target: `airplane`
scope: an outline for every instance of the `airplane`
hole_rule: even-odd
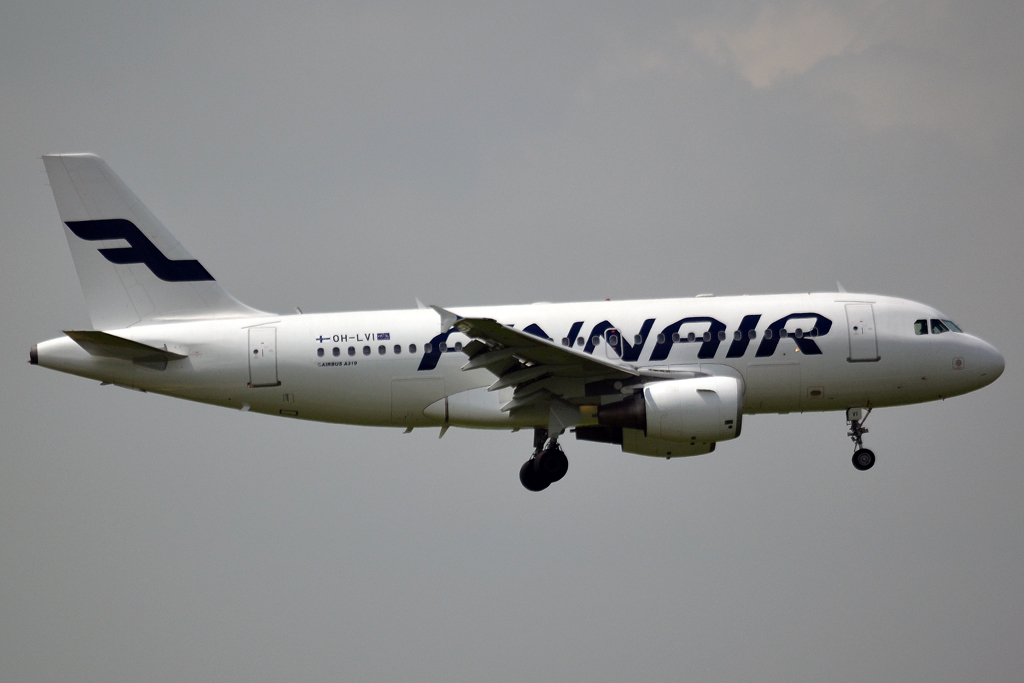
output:
[[[405,429],[458,427],[533,432],[533,453],[519,471],[524,488],[538,492],[565,477],[569,462],[558,440],[568,431],[578,440],[618,445],[624,453],[670,458],[707,454],[741,434],[744,414],[845,411],[855,468],[866,472],[876,463],[874,453],[863,446],[864,424],[872,409],[944,399],[979,389],[998,379],[1005,361],[995,347],[963,330],[935,308],[902,298],[845,292],[689,298],[444,308],[435,306],[404,310],[280,315],[253,309],[231,296],[138,199],[101,158],[92,154],[55,154],[42,157],[85,298],[93,330],[72,330],[31,347],[29,363],[125,388],[286,418]]]

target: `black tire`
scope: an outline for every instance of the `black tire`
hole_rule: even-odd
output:
[[[875,455],[870,449],[858,449],[853,455],[852,462],[854,467],[860,471],[866,471],[872,468],[875,463]]]
[[[520,480],[523,486],[528,490],[534,492],[538,492],[547,488],[551,482],[537,469],[535,460],[531,458],[524,463],[520,471]]]
[[[539,457],[537,466],[539,471],[552,483],[561,480],[567,472],[569,464],[568,460],[561,448],[555,447],[544,451]]]

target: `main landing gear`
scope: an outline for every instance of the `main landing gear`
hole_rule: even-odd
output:
[[[863,425],[872,409],[868,407],[866,412],[861,408],[851,408],[847,410],[847,421],[850,426],[849,436],[855,445],[855,451],[852,458],[853,465],[857,470],[866,471],[872,468],[875,463],[875,456],[873,451],[863,447],[863,435],[869,432]]]
[[[569,463],[567,458],[557,442],[557,436],[548,439],[548,429],[534,428],[534,446],[535,450],[531,458],[524,463],[520,471],[520,481],[527,490],[536,492],[546,489],[550,484],[561,480],[567,472]]]

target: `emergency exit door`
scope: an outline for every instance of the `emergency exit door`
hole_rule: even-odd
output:
[[[249,386],[253,388],[279,385],[277,367],[276,344],[276,328],[268,327],[257,327],[249,329],[249,363],[250,377]]]
[[[850,354],[848,358],[851,362],[869,362],[879,360],[876,337],[875,324],[873,314],[873,308],[871,304],[846,304],[848,327]]]
[[[614,328],[610,328],[604,332],[605,348],[605,353],[606,357],[612,360],[620,360],[622,355],[622,340],[620,332]]]

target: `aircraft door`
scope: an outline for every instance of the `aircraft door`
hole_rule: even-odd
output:
[[[402,379],[394,378],[391,383],[391,404],[392,420],[395,424],[407,427],[437,425],[424,415],[424,410],[433,403],[445,397],[445,383],[443,378],[418,378]]]
[[[744,377],[745,392],[743,398],[744,410],[757,413],[786,413],[800,410],[801,378],[801,365],[797,362],[748,363]]]
[[[873,315],[873,308],[871,304],[846,304],[850,350],[849,360],[855,362],[869,362],[879,360],[876,337],[875,325]]]
[[[621,333],[616,329],[610,328],[604,333],[605,342],[604,344],[606,357],[612,360],[620,360],[622,355],[622,340]]]
[[[249,329],[249,363],[250,377],[249,386],[252,388],[274,386],[280,385],[277,370],[276,341],[276,328],[270,327],[255,327]]]

